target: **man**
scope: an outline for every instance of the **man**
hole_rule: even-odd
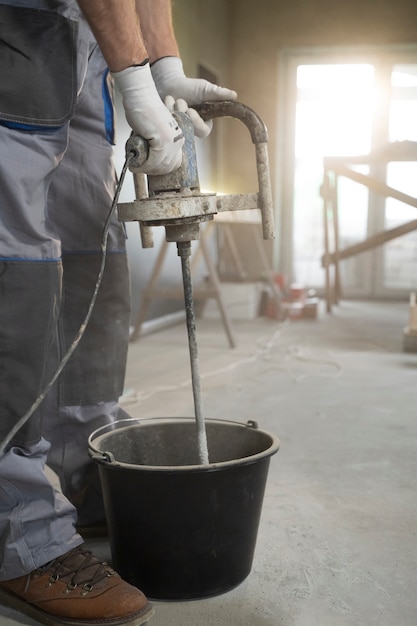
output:
[[[78,331],[88,309],[100,266],[102,231],[113,197],[116,180],[111,162],[113,135],[110,72],[122,95],[126,118],[134,131],[149,140],[149,157],[142,170],[146,174],[166,174],[180,165],[182,140],[174,119],[163,101],[166,96],[185,100],[190,106],[208,100],[235,99],[235,92],[184,75],[172,26],[170,0],[0,0],[0,444],[40,395]],[[125,583],[112,569],[88,552],[74,526],[89,527],[105,517],[96,471],[88,459],[86,441],[89,434],[100,425],[114,421],[121,414],[117,402],[123,387],[129,323],[129,285],[123,229],[115,218],[109,230],[105,270],[93,315],[80,343],[51,392],[6,447],[0,459],[0,603],[21,611],[46,624],[70,624],[84,626],[94,623],[137,626],[148,621],[153,609],[141,591]],[[55,490],[43,473],[46,461],[59,476],[63,493]],[[210,130],[191,107],[189,113],[200,136],[207,135]]]

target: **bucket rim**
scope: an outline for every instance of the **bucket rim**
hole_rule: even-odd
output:
[[[100,450],[94,446],[93,442],[101,435],[116,431],[130,425],[144,426],[150,423],[195,423],[195,417],[153,417],[151,418],[129,418],[118,420],[112,423],[104,425],[93,431],[88,438],[88,448],[90,456],[97,463],[115,468],[131,469],[139,471],[168,472],[172,473],[179,472],[216,471],[231,467],[253,464],[276,454],[280,447],[280,440],[276,435],[259,428],[257,423],[251,419],[247,423],[231,420],[212,418],[204,419],[207,424],[225,424],[254,430],[269,437],[271,441],[269,446],[265,450],[248,456],[220,462],[204,464],[172,465],[152,465],[128,463],[116,460],[111,452]]]

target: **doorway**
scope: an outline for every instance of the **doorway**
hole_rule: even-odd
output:
[[[324,285],[324,273],[320,263],[323,252],[323,202],[319,192],[323,177],[323,156],[361,156],[392,141],[417,141],[417,47],[413,49],[351,51],[344,54],[332,51],[310,53],[306,51],[285,53],[283,70],[285,101],[284,106],[286,126],[280,125],[284,153],[278,161],[286,161],[279,177],[281,181],[281,218],[283,237],[286,241],[282,247],[280,261],[291,280],[320,290]],[[343,261],[341,267],[344,296],[379,297],[402,297],[417,287],[417,232],[412,232],[381,247]],[[379,197],[364,186],[344,178],[339,178],[340,248],[347,247],[385,229],[392,228],[417,217],[415,209],[396,200]],[[392,187],[417,198],[417,161],[388,163],[372,173]],[[369,173],[369,166],[361,166],[360,171],[365,174]]]

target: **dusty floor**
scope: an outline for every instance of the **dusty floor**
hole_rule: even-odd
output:
[[[417,355],[402,351],[402,334],[408,318],[407,303],[342,302],[330,316],[321,311],[318,319],[280,323],[263,318],[233,321],[238,345],[231,351],[219,321],[202,318],[197,322],[205,417],[241,421],[256,420],[261,428],[279,435],[282,449],[271,460],[252,572],[242,584],[221,596],[190,602],[155,602],[156,615],[149,623],[153,626],[407,626],[416,625],[417,535],[417,422],[416,417]],[[134,417],[193,416],[185,327],[179,325],[144,337],[131,345],[124,408]],[[28,619],[0,608],[0,626],[35,624]],[[90,544],[100,554],[110,559],[108,543],[96,540]]]

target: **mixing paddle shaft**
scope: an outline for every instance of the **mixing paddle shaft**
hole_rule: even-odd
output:
[[[135,202],[118,204],[119,221],[140,221],[143,247],[151,247],[150,227],[164,225],[166,232],[166,241],[177,243],[178,254],[181,258],[182,270],[194,403],[198,437],[198,456],[201,464],[209,464],[209,456],[205,425],[202,407],[201,389],[192,288],[190,261],[191,249],[191,241],[199,239],[199,224],[211,220],[217,212],[251,209],[261,209],[264,240],[274,238],[272,197],[270,183],[267,147],[267,132],[264,124],[256,113],[241,103],[233,102],[206,103],[198,108],[200,115],[206,120],[221,117],[234,117],[241,120],[250,130],[252,141],[255,145],[259,189],[259,193],[218,196],[214,193],[201,193],[199,185],[193,126],[188,114],[177,112],[173,114],[184,134],[183,160],[179,169],[165,176],[148,176],[149,197],[144,197],[142,185]],[[143,164],[147,157],[147,144],[142,138],[132,135],[126,145],[126,153],[129,159],[129,167],[133,172]]]
[[[181,258],[183,286],[189,349],[195,414],[197,424],[199,460],[201,464],[209,464],[209,457],[204,417],[203,412],[201,383],[196,335],[196,329],[192,289],[192,283],[190,262],[191,250],[191,242],[177,242],[178,254]]]

